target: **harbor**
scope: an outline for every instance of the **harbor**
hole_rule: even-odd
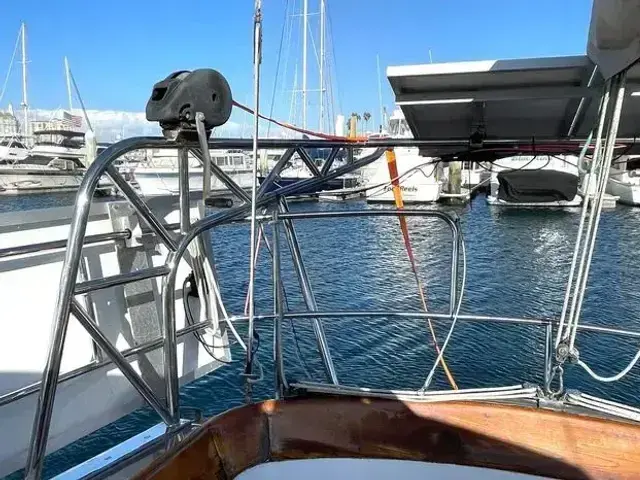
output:
[[[579,217],[578,209],[552,210],[520,209],[493,209],[480,194],[466,207],[428,207],[451,210],[459,215],[467,244],[468,282],[462,312],[502,317],[555,318],[559,313]],[[347,310],[389,310],[403,307],[420,313],[419,295],[405,286],[413,283],[411,269],[401,245],[400,234],[393,220],[372,218],[359,221],[356,228],[318,221],[301,225],[297,231],[310,275],[323,275],[323,281],[313,284],[316,296],[324,305]],[[424,326],[408,319],[380,318],[374,325],[326,319],[326,326],[342,382],[355,385],[363,376],[374,387],[397,386],[408,389],[420,388],[420,372],[427,370],[434,360],[433,349],[424,347],[430,340]],[[640,273],[640,264],[635,259],[638,245],[634,234],[640,227],[640,210],[620,205],[603,213],[601,232],[584,309],[585,323],[631,330],[640,327],[634,316],[639,300],[633,281]],[[524,379],[534,383],[541,382],[541,359],[534,353],[543,348],[544,332],[524,326],[495,326],[471,322],[461,325],[451,346],[450,365],[462,387],[472,388],[495,384],[496,377],[513,384]],[[210,416],[244,403],[242,352],[237,344],[232,348],[234,363],[181,389],[181,402]],[[44,466],[47,477],[55,475],[156,424],[157,418],[147,407],[50,456]],[[242,273],[248,269],[248,225],[229,226],[214,233],[219,273],[225,280],[221,292],[231,312],[244,310],[246,279]],[[431,221],[413,219],[410,224],[413,243],[433,308],[441,308],[447,289],[446,235]],[[635,391],[640,374],[634,369],[622,381],[604,386],[579,370],[571,370],[566,381],[584,391],[640,407]],[[590,333],[586,339],[590,359],[600,371],[614,371],[638,349],[635,339],[601,342],[598,336]],[[314,355],[304,353],[316,348],[313,333],[308,324],[294,326],[305,365],[298,360],[294,343],[287,346],[292,375],[303,375],[305,367],[315,379],[321,378],[322,367]],[[268,253],[262,250],[258,264],[266,267],[257,269],[257,312],[270,311]],[[292,204],[292,211],[376,208],[361,201]],[[291,277],[285,286],[291,308],[301,307],[305,300]],[[272,343],[272,330],[268,324],[257,323],[262,344]],[[256,385],[255,398],[270,398],[270,385],[266,383]],[[32,208],[44,201],[42,196],[30,197],[20,208]],[[339,233],[318,245],[316,240],[328,228]],[[58,196],[55,206],[62,207],[74,201],[71,195]],[[447,380],[441,373],[435,377],[435,388],[446,388]],[[273,367],[267,355],[262,366],[268,371]],[[291,324],[286,322],[285,335],[292,336]],[[617,318],[613,323],[606,320],[610,316]]]
[[[430,24],[423,5],[385,11],[385,20],[402,26],[372,55],[370,39],[345,37],[345,6],[326,0],[295,0],[272,6],[257,0],[244,7],[231,3],[211,34],[215,53],[181,34],[159,36],[161,20],[176,24],[162,8],[144,14],[132,5],[128,19],[138,23],[123,54],[111,38],[127,82],[107,71],[101,79],[88,59],[99,44],[105,66],[110,56],[103,42],[77,21],[87,45],[42,41],[47,28],[33,12],[33,30],[22,18],[0,99],[0,168],[0,287],[4,324],[0,341],[0,431],[0,471],[0,479],[252,480],[270,478],[435,478],[624,480],[638,477],[640,433],[639,297],[634,286],[640,271],[635,233],[640,229],[640,49],[640,0],[598,0],[569,8],[574,22],[538,18],[563,30],[557,39],[551,28],[546,46],[507,35],[516,11],[505,7],[503,20],[481,11],[486,47],[474,36],[453,44],[450,32],[440,31],[437,57],[410,26]],[[40,80],[61,47],[64,51],[65,106],[44,110],[31,104],[53,105],[54,89]],[[337,83],[338,58],[359,73]],[[452,14],[432,4],[436,18],[445,21]],[[368,42],[367,55],[353,55],[359,42]],[[230,45],[235,37],[236,50],[221,50],[220,39]],[[138,53],[155,40],[160,49]]]

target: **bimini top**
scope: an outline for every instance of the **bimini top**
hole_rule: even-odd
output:
[[[414,65],[388,67],[387,74],[398,104],[402,109],[415,138],[423,140],[456,139],[470,139],[478,130],[488,139],[563,139],[569,137],[585,138],[595,121],[605,79],[588,56],[577,56]],[[626,96],[618,138],[640,136],[640,68],[637,63],[628,73]]]

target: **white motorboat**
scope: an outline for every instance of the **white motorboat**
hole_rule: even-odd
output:
[[[579,176],[576,157],[568,156],[533,155],[529,156],[516,156],[503,158],[493,163],[490,184],[490,192],[486,199],[490,205],[503,206],[552,207],[571,207],[581,205],[582,197],[578,194]]]
[[[26,155],[0,160],[0,195],[37,194],[71,192],[77,190],[86,171],[85,163],[86,153],[83,140],[84,134],[79,132],[60,130],[47,130],[34,133],[35,144],[30,150],[26,150]],[[100,180],[100,192],[104,193],[112,190],[113,185],[105,178]]]
[[[28,149],[20,139],[12,137],[6,137],[1,139],[0,140],[0,163],[12,163],[19,160],[23,160],[28,155],[29,151]]]
[[[633,206],[640,205],[640,171],[636,162],[633,161],[635,157],[631,157],[623,156],[612,164],[609,177],[607,183],[607,191],[610,195],[617,196],[620,203]]]
[[[139,163],[131,168],[134,178],[138,185],[143,196],[176,195],[179,191],[179,174],[177,150],[157,149],[149,149],[147,153],[147,161]],[[250,189],[252,184],[252,159],[242,151],[232,151],[216,150],[211,152],[211,160],[236,182],[242,189]],[[190,153],[189,158],[189,183],[191,191],[202,191],[204,170],[199,160]],[[228,193],[226,186],[212,174],[211,181],[211,193]]]
[[[85,170],[84,165],[75,159],[42,156],[38,155],[30,155],[23,159],[9,164],[0,164],[0,195],[30,194],[39,193],[66,192],[75,191],[80,184]]]
[[[394,148],[398,173],[398,181],[404,203],[430,203],[437,202],[441,196],[444,176],[442,165],[433,158],[420,156],[418,147],[398,147]],[[374,203],[378,202],[385,203],[395,202],[388,164],[384,157],[362,170],[363,182],[366,189],[365,193],[367,202]],[[389,120],[389,133],[392,138],[412,138],[411,132],[401,110],[396,108]],[[366,151],[360,155],[365,155],[370,152]]]

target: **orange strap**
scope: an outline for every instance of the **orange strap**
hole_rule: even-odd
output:
[[[417,284],[424,311],[428,313],[426,298],[424,292],[423,284],[418,274],[417,267],[411,244],[406,219],[404,216],[399,216],[400,225],[405,247]],[[396,208],[403,209],[404,206],[401,191],[395,153],[391,148],[385,153],[392,185]],[[459,389],[445,361],[444,356],[441,355],[440,362],[451,386],[455,390]],[[440,350],[435,331],[431,319],[427,319],[429,328],[435,347],[437,355],[440,356]]]

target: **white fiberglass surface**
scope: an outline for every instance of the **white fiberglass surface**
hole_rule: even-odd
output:
[[[547,478],[525,474],[484,468],[402,460],[380,459],[342,459],[315,459],[293,460],[261,464],[247,470],[237,476],[235,480],[277,480],[284,479],[325,480],[329,477],[331,480],[364,479],[368,480],[407,479],[469,480],[529,480]]]

